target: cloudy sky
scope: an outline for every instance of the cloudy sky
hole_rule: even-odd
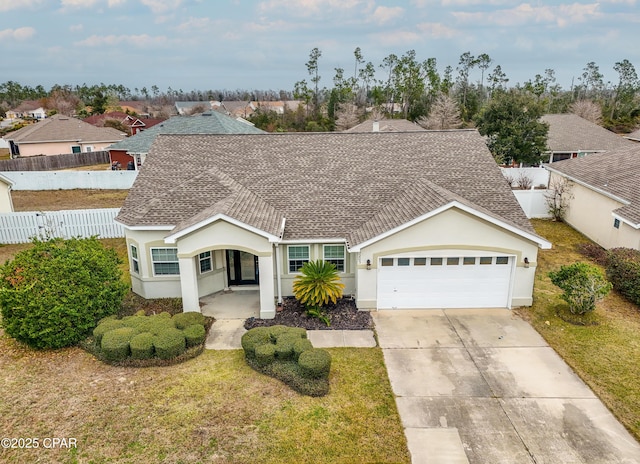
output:
[[[27,86],[41,84],[48,89],[54,84],[122,84],[132,89],[156,85],[161,89],[257,89],[292,90],[295,82],[309,77],[305,66],[311,49],[318,46],[322,53],[320,60],[321,86],[331,86],[335,67],[343,67],[349,77],[354,71],[354,48],[360,47],[365,60],[377,66],[391,53],[399,56],[413,49],[420,61],[436,57],[440,72],[449,64],[455,69],[461,54],[468,51],[475,56],[486,52],[493,60],[490,70],[498,63],[513,84],[531,79],[549,68],[554,69],[559,84],[569,89],[573,78],[578,78],[587,63],[594,60],[607,80],[618,81],[613,64],[626,58],[632,62],[640,74],[640,0],[542,0],[149,0],[0,0],[0,83],[11,79]],[[479,72],[473,73],[471,78],[479,81]]]

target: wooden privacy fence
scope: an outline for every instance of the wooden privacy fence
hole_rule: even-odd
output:
[[[44,212],[27,212],[5,213],[0,214],[0,243],[7,244],[28,243],[35,237],[42,239],[53,237],[65,238],[98,236],[100,238],[119,238],[124,237],[124,228],[113,220],[119,212],[119,208],[104,209],[67,210]]]
[[[0,160],[0,171],[46,171],[63,169],[100,164],[110,164],[109,151],[95,151],[93,152],[86,152],[66,154],[39,156],[23,157],[7,160]]]

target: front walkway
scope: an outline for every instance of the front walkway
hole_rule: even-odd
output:
[[[530,325],[506,309],[382,311],[372,313],[391,384],[406,435],[413,463],[445,464],[554,463],[591,464],[640,463],[640,446],[603,404]]]

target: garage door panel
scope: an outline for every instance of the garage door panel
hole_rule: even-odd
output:
[[[472,265],[463,265],[461,256],[457,265],[447,265],[445,257],[442,265],[411,266],[398,266],[397,258],[392,266],[379,266],[378,271],[378,308],[442,308],[465,307],[507,307],[512,268],[511,259],[505,264],[497,264],[494,258],[491,264],[480,265],[478,259]]]

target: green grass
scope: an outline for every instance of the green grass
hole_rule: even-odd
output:
[[[547,272],[577,261],[590,262],[587,258],[578,253],[576,246],[589,240],[565,224],[534,219],[533,224],[539,234],[552,242],[553,249],[539,252],[534,291],[534,303],[532,307],[518,310],[519,314],[528,319],[547,341],[594,391],[614,414],[636,438],[640,438],[640,308],[622,298],[614,291],[601,302],[589,321],[591,325],[576,325],[561,319],[557,314],[566,312],[567,305],[560,297],[561,291],[550,282]]]
[[[410,461],[402,428],[386,373],[380,349],[332,349],[331,393],[323,398],[313,398],[297,394],[281,382],[256,372],[246,365],[242,351],[206,351],[200,356],[185,363],[164,368],[124,369],[102,364],[89,354],[76,348],[45,352],[36,352],[18,345],[10,337],[0,336],[0,357],[0,413],[4,436],[41,437],[60,436],[78,438],[76,450],[0,450],[0,461],[8,463],[35,462],[36,457],[43,462],[60,463],[84,462],[99,463],[149,462],[292,463],[362,463],[367,462],[406,463]]]

